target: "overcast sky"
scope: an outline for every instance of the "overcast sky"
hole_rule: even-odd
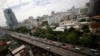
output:
[[[25,20],[23,19],[27,19],[29,16],[33,16],[35,18],[38,16],[47,15],[45,14],[50,15],[51,11],[55,11],[58,12],[62,11],[66,11],[72,7],[73,6],[78,7],[76,8],[83,7],[86,5],[84,4],[90,1],[88,0],[0,0],[0,26],[5,26],[6,25],[5,21],[6,22],[5,18],[3,14],[3,10],[7,8],[12,8],[14,13],[15,13],[16,16],[18,21],[20,21],[18,22]]]

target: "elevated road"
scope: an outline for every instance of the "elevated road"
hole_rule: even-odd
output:
[[[28,36],[23,34],[12,32],[7,33],[9,34],[14,37],[14,38],[19,39],[26,42],[39,47],[54,53],[62,56],[87,56],[87,55],[80,53],[75,52],[68,50],[58,47],[51,45],[47,44],[37,40],[37,38],[32,38],[32,36]],[[50,49],[45,48],[47,47],[50,47]]]

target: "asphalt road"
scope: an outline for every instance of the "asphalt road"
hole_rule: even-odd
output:
[[[12,36],[16,38],[24,41],[32,44],[39,47],[47,50],[52,52],[56,54],[58,54],[62,56],[86,56],[86,55],[79,53],[68,50],[61,48],[51,45],[38,41],[37,42],[38,38],[29,38],[29,36],[27,35],[16,33],[13,32],[11,33],[12,32],[8,33]],[[50,47],[50,50],[46,48],[46,47]],[[21,35],[23,36],[20,36]],[[23,37],[24,36],[26,37]],[[31,36],[30,35],[30,37],[31,37]]]

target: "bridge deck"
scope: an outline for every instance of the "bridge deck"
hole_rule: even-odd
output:
[[[85,56],[87,55],[75,52],[61,48],[51,45],[44,43],[41,42],[31,38],[26,37],[22,37],[17,34],[13,33],[11,33],[9,34],[15,38],[22,40],[31,44],[39,47],[47,50],[46,47],[50,47],[50,50],[49,51],[54,53],[57,54],[61,55],[62,56]],[[22,36],[23,36],[23,35],[22,34]]]

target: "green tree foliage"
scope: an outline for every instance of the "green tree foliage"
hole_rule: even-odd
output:
[[[84,25],[82,28],[83,32],[90,32],[88,25]]]
[[[21,33],[29,33],[31,31],[25,27],[21,27],[14,30],[15,31]]]
[[[71,28],[68,29],[70,30],[67,30],[68,32],[75,31],[75,29],[71,27]]]
[[[44,26],[48,25],[48,21],[43,21],[41,25]]]
[[[52,30],[49,26],[48,24],[46,27],[46,31],[47,33],[51,33],[52,31]]]
[[[0,47],[0,56],[4,55],[5,56],[7,54],[8,54],[9,51],[7,46],[2,46],[4,47]]]
[[[49,26],[47,22],[42,23],[47,25],[45,25],[46,27],[46,29],[37,28],[37,31],[32,33],[29,32],[32,32],[25,27],[22,27],[18,28],[15,30],[16,32],[25,33],[31,33],[29,34],[35,36],[42,38],[46,38],[52,40],[61,42],[66,43],[76,44],[77,45],[78,44],[79,46],[79,44],[83,46],[91,47],[91,45],[93,49],[94,48],[98,47],[97,42],[99,40],[100,40],[100,38],[99,38],[100,36],[94,36],[96,35],[90,34],[88,30],[89,30],[88,25],[83,26],[82,30],[83,28],[83,32],[81,32],[77,30],[76,30],[73,28],[67,29],[63,32],[59,31],[52,31],[52,30]]]
[[[100,22],[100,20],[95,18],[92,18],[87,21],[96,22]]]
[[[67,37],[68,37],[68,42],[73,44],[77,44],[79,39],[79,35],[76,31],[72,31],[71,33],[70,31]]]
[[[90,34],[84,33],[80,39],[81,44],[83,44],[83,46],[89,46],[87,47],[91,46],[92,42],[92,35]]]
[[[70,28],[70,29],[64,32],[58,31],[52,31],[52,29],[48,26],[47,25],[47,29],[38,29],[38,31],[34,32],[32,35],[39,37],[46,38],[52,40],[61,42],[65,43],[69,43],[77,45],[80,45],[78,44],[85,46],[90,47],[94,45],[96,46],[97,44],[96,45],[97,41],[98,37],[97,39],[95,35],[94,37],[93,34],[88,34],[85,32],[83,32],[83,33],[79,31],[74,29],[75,28]]]

